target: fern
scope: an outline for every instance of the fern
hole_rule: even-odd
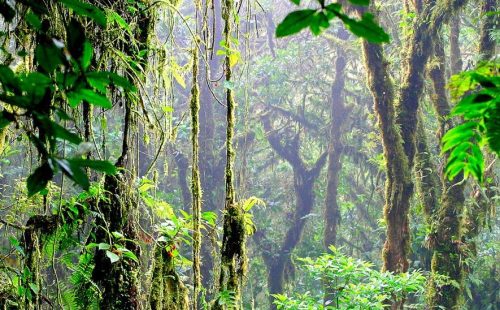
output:
[[[498,63],[484,63],[474,70],[465,72],[452,78],[450,85],[452,97],[458,98],[468,93],[472,92],[461,99],[451,112],[450,117],[462,117],[466,122],[448,131],[442,138],[442,152],[450,152],[446,168],[446,174],[451,180],[463,171],[465,177],[471,175],[481,183],[483,182],[484,166],[484,160],[481,148],[486,145],[496,154],[500,154],[500,100],[498,96],[500,92],[500,79],[498,75]]]

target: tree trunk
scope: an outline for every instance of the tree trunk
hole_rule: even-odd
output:
[[[429,47],[444,21],[448,19],[451,13],[465,4],[466,0],[442,0],[434,5],[434,1],[426,3],[418,17],[408,43],[408,49],[405,53],[403,64],[401,87],[396,101],[393,88],[382,47],[363,40],[363,50],[368,76],[368,84],[374,98],[374,104],[381,131],[387,175],[384,214],[387,227],[386,232],[387,236],[383,251],[383,270],[399,273],[407,271],[409,265],[407,259],[410,245],[409,222],[408,216],[413,189],[412,172],[416,149],[417,114],[420,97],[423,91],[423,71],[431,52]],[[398,309],[402,307],[403,302],[393,302],[392,309]]]
[[[446,275],[453,283],[441,285],[431,277],[428,293],[429,304],[432,308],[443,307],[447,309],[458,309],[462,295],[463,279],[463,270],[461,242],[462,236],[462,221],[461,217],[464,205],[464,182],[462,182],[463,174],[458,175],[454,180],[448,181],[442,170],[442,186],[443,190],[439,207],[433,217],[429,239],[430,248],[433,252],[431,267],[432,274]],[[432,102],[438,115],[439,129],[438,136],[439,140],[444,133],[455,126],[448,117],[450,106],[447,99],[445,73],[444,75],[445,59],[444,50],[441,41],[435,40],[434,49],[437,60],[437,64],[430,68],[429,74],[431,78],[433,90]],[[446,153],[444,157],[446,162],[450,153]]]
[[[343,50],[339,49],[335,67],[336,77],[332,87],[331,121],[330,134],[330,138],[328,150],[327,190],[326,194],[325,209],[325,217],[324,246],[326,250],[331,245],[335,245],[338,227],[341,219],[339,206],[337,201],[339,177],[342,166],[341,158],[343,153],[343,144],[341,140],[343,125],[347,118],[349,112],[346,108],[344,102],[344,93],[346,58]]]
[[[236,104],[232,89],[228,88],[226,91],[226,102],[227,110],[226,119],[227,123],[226,128],[226,157],[225,180],[225,200],[223,222],[223,232],[221,252],[221,260],[219,286],[219,293],[226,292],[232,292],[234,299],[234,304],[230,308],[237,309],[241,309],[242,292],[243,280],[247,270],[246,243],[245,214],[240,204],[236,202],[236,196],[234,188],[234,165],[235,151],[233,147],[233,141],[235,129],[236,117]],[[224,22],[224,38],[227,48],[231,48],[231,42],[234,4],[233,0],[224,0],[222,14]],[[225,58],[225,78],[227,82],[232,82],[232,67],[230,61],[230,55],[227,54]],[[215,299],[214,309],[221,309],[221,305]]]
[[[188,296],[189,292],[180,279],[175,269],[174,258],[171,253],[166,250],[167,245],[162,242],[156,245],[153,250],[154,255],[153,258],[151,284],[152,282],[149,299],[150,310],[186,310],[190,309]]]
[[[285,237],[281,246],[277,253],[271,258],[266,260],[266,264],[268,268],[268,287],[270,295],[274,294],[283,293],[286,276],[286,269],[291,263],[290,256],[297,245],[300,241],[307,218],[306,216],[311,213],[314,203],[314,195],[313,190],[314,184],[322,168],[326,162],[327,153],[323,153],[312,168],[307,168],[299,154],[300,144],[299,133],[290,141],[282,142],[283,137],[273,130],[270,119],[270,114],[262,116],[262,122],[265,130],[268,134],[267,137],[270,144],[274,151],[289,163],[292,167],[294,175],[294,190],[296,202],[296,206],[291,225],[287,231]],[[271,309],[276,309],[276,307],[272,302],[274,297],[270,296]]]
[[[433,217],[436,211],[439,207],[439,199],[441,188],[439,181],[437,168],[432,161],[432,155],[429,149],[423,122],[424,120],[422,111],[420,114],[417,130],[417,151],[415,163],[415,178],[416,190],[419,200],[422,205],[422,209],[425,220],[424,222],[426,226],[430,227],[432,223]],[[418,247],[417,253],[414,253],[422,263],[424,270],[429,271],[431,270],[432,251],[426,244],[419,244]]]
[[[495,40],[491,36],[491,32],[496,29],[498,29],[498,21],[499,19],[496,13],[498,5],[496,0],[483,0],[481,12],[484,16],[484,20],[481,25],[480,36],[480,41],[479,50],[482,60],[490,60],[495,54],[496,47]],[[493,15],[488,16],[487,13],[491,13]]]
[[[459,40],[460,36],[460,15],[458,11],[456,14],[454,14],[450,21],[450,66],[452,75],[457,74],[462,71],[463,63],[461,53]]]

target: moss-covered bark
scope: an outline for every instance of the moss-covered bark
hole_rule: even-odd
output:
[[[335,66],[335,80],[332,86],[331,111],[331,116],[330,139],[328,149],[327,184],[327,188],[325,204],[325,226],[323,243],[326,249],[331,245],[335,245],[336,241],[338,226],[341,220],[340,213],[340,209],[337,200],[340,171],[342,167],[341,159],[343,152],[343,144],[341,140],[343,125],[347,118],[349,110],[345,107],[344,97],[346,57],[343,50],[339,49]]]
[[[233,172],[235,153],[233,146],[233,140],[235,128],[235,114],[236,104],[232,89],[228,88],[226,91],[226,102],[227,110],[226,119],[227,123],[226,128],[226,157],[225,180],[225,200],[223,224],[223,233],[221,253],[221,260],[219,286],[219,292],[230,292],[234,297],[234,307],[239,310],[241,299],[241,290],[244,276],[247,270],[246,243],[246,234],[243,209],[236,201]],[[233,0],[223,0],[222,15],[224,22],[224,39],[226,43],[228,51],[225,58],[225,77],[226,81],[232,81],[232,69],[229,52],[231,48],[231,41],[234,5]],[[217,309],[221,307],[216,300],[213,308]]]
[[[428,146],[427,136],[426,135],[423,122],[423,115],[419,118],[419,122],[417,128],[417,151],[415,163],[415,167],[416,191],[422,204],[422,209],[425,217],[425,221],[429,226],[433,218],[432,217],[439,205],[440,187],[437,168],[433,162],[431,152]]]
[[[459,43],[460,35],[460,15],[457,11],[453,16],[450,21],[450,36],[449,40],[450,50],[450,66],[451,74],[457,74],[462,71],[463,63],[460,47],[460,41]]]
[[[100,214],[96,220],[95,236],[93,242],[100,243],[116,244],[126,248],[140,258],[140,246],[134,241],[115,240],[109,233],[117,232],[122,234],[126,240],[137,240],[137,230],[136,226],[138,199],[133,190],[133,182],[137,172],[133,165],[135,155],[132,149],[136,134],[135,118],[132,113],[141,98],[132,96],[120,96],[117,92],[112,96],[125,110],[121,153],[115,165],[119,172],[114,176],[106,176],[104,186],[106,199],[101,200],[94,210]],[[101,309],[136,309],[140,308],[138,279],[139,263],[122,255],[119,260],[112,263],[104,250],[97,250],[94,259],[95,265],[92,275],[92,280],[100,286],[102,293],[100,305]],[[130,41],[123,40],[116,47],[123,53],[132,57],[145,68],[147,68],[148,53],[138,57],[138,50],[149,50],[149,37],[154,29],[156,15],[154,10],[139,10],[141,14],[131,14],[128,9],[129,3],[125,1],[113,3],[113,9],[119,13],[128,23],[134,25],[131,31],[134,36]],[[138,89],[145,77],[126,66],[124,70],[126,76],[133,77]],[[112,62],[114,66],[121,67],[119,63]],[[103,3],[94,3],[101,8]],[[144,5],[150,5],[149,1],[145,1]]]
[[[8,126],[7,126],[0,129],[0,156],[3,153],[6,141],[8,130]]]
[[[428,288],[428,305],[433,309],[440,306],[446,309],[459,309],[461,301],[463,284],[463,250],[461,245],[462,235],[462,216],[464,205],[464,185],[461,181],[463,177],[462,173],[450,182],[442,172],[442,186],[443,190],[439,207],[433,217],[431,224],[431,233],[428,237],[430,247],[433,252],[431,267],[432,274]],[[435,61],[430,62],[429,75],[431,79],[433,92],[431,100],[438,116],[439,128],[438,137],[441,138],[443,134],[454,126],[452,120],[448,118],[450,107],[447,99],[445,73],[444,74],[445,60],[444,49],[440,40],[434,40]],[[439,274],[449,277],[449,283],[444,285],[435,279]],[[447,152],[444,156],[446,161],[449,155]]]
[[[441,191],[441,186],[439,180],[437,168],[433,161],[431,153],[428,144],[423,122],[423,114],[421,113],[418,123],[417,132],[417,151],[414,170],[415,170],[415,180],[416,190],[419,200],[422,205],[422,210],[425,220],[424,224],[428,227],[431,227],[434,215],[439,206],[439,199]],[[422,263],[424,270],[431,271],[432,249],[429,249],[427,245],[422,244],[417,246],[418,250],[413,254],[418,255],[418,260]]]
[[[199,171],[199,112],[200,106],[199,97],[198,74],[198,52],[196,47],[193,53],[193,65],[192,69],[193,85],[191,91],[191,100],[190,104],[192,127],[192,132],[191,137],[193,158],[192,163],[191,191],[192,195],[193,234],[193,284],[194,290],[193,295],[193,309],[197,309],[198,297],[201,287],[201,272],[200,268],[201,264],[200,258],[201,244],[201,231],[200,226],[201,222],[201,203],[202,195]]]
[[[175,260],[171,252],[167,251],[167,245],[163,243],[158,243],[153,250],[154,255],[153,258],[152,268],[151,287],[149,297],[149,305],[151,310],[186,310],[190,309],[189,304],[189,291],[181,281],[175,269]]]
[[[417,114],[420,98],[423,91],[423,77],[422,73],[431,54],[429,47],[437,33],[444,23],[454,11],[465,4],[465,0],[426,1],[413,27],[413,31],[408,40],[402,67],[400,87],[396,98],[383,51],[382,46],[363,41],[363,51],[368,77],[368,84],[374,98],[374,106],[378,119],[381,132],[387,173],[384,214],[387,227],[387,234],[383,252],[384,270],[395,272],[404,272],[408,270],[408,256],[410,241],[408,216],[413,188],[412,173],[416,150]],[[391,308],[401,308],[402,304],[394,303]]]
[[[267,138],[274,151],[291,165],[293,170],[294,190],[296,204],[292,221],[285,235],[285,237],[277,253],[272,253],[270,257],[268,252],[263,254],[268,270],[268,288],[270,294],[283,293],[286,277],[286,269],[291,265],[290,257],[293,251],[301,239],[306,221],[306,215],[311,213],[314,203],[314,195],[313,188],[321,170],[326,163],[327,153],[323,153],[317,160],[313,166],[308,168],[300,156],[300,143],[299,134],[289,140],[286,139],[272,127],[270,114],[267,114],[262,117],[262,123],[267,134]],[[275,304],[270,307],[276,309]]]
[[[495,0],[483,0],[482,5],[481,12],[483,16],[483,21],[481,24],[480,37],[479,52],[482,60],[489,60],[495,55],[496,45],[494,38],[491,37],[491,32],[498,28],[499,19],[497,14],[493,13],[498,11],[498,2]]]

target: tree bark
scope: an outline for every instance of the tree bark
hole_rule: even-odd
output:
[[[444,22],[449,18],[451,13],[465,4],[466,0],[445,0],[436,2],[432,1],[427,2],[418,16],[412,34],[409,39],[403,63],[402,80],[397,99],[394,95],[393,83],[390,79],[382,47],[363,40],[363,50],[368,76],[368,84],[374,98],[374,104],[382,136],[387,175],[384,214],[387,227],[387,236],[383,251],[383,270],[399,273],[407,271],[409,265],[407,259],[410,245],[409,222],[408,217],[411,197],[413,193],[412,171],[415,157],[416,149],[417,114],[420,97],[423,91],[423,75],[424,69],[431,52],[429,48],[434,38]],[[402,307],[403,302],[393,302],[392,309],[398,309]],[[357,12],[364,13],[359,8]]]
[[[491,36],[492,31],[498,28],[498,16],[494,13],[497,11],[498,5],[496,0],[483,0],[481,12],[482,12],[484,20],[481,25],[479,51],[481,55],[481,59],[486,60],[490,60],[495,54],[496,47],[495,40]],[[490,12],[494,15],[488,16],[488,12]]]
[[[443,190],[439,207],[434,214],[431,224],[431,233],[428,237],[430,248],[433,252],[431,271],[433,275],[437,274],[447,276],[455,283],[441,285],[431,277],[428,290],[429,304],[431,308],[443,307],[447,309],[458,309],[462,295],[463,279],[463,264],[461,260],[463,252],[461,248],[462,230],[462,221],[461,217],[465,201],[464,190],[463,174],[458,175],[454,180],[449,181],[442,170],[441,182]],[[438,116],[439,127],[438,138],[442,138],[443,134],[454,126],[453,121],[447,118],[451,108],[447,98],[445,75],[444,71],[445,61],[444,49],[441,40],[434,40],[434,50],[437,60],[437,64],[430,68],[429,73],[432,83],[433,92],[431,100]],[[444,155],[444,161],[448,160],[449,152]]]
[[[283,293],[286,273],[285,270],[290,263],[290,255],[300,241],[307,218],[306,216],[311,213],[314,203],[314,195],[313,190],[314,184],[322,168],[326,164],[327,152],[323,153],[312,167],[308,169],[299,154],[300,144],[299,134],[290,140],[283,141],[284,139],[281,135],[274,131],[270,119],[270,114],[262,116],[262,121],[265,131],[268,133],[267,138],[273,150],[291,165],[293,170],[294,184],[294,189],[296,204],[292,222],[278,251],[272,258],[267,260],[268,274],[268,286],[269,294]],[[271,309],[276,309],[276,307],[272,302],[273,298],[271,297]]]
[[[343,50],[339,48],[335,66],[336,77],[332,86],[331,109],[331,115],[330,138],[328,150],[327,187],[325,206],[325,217],[324,244],[325,250],[331,245],[336,245],[337,230],[341,219],[340,209],[337,201],[339,178],[342,167],[341,159],[343,152],[343,144],[341,140],[342,132],[342,128],[348,116],[349,112],[344,103],[344,94],[346,58]]]

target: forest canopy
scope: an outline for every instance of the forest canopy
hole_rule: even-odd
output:
[[[247,0],[0,0],[0,308],[5,309],[492,309],[500,309],[500,270],[499,188],[500,121],[499,4],[494,0],[407,0],[403,1]]]

